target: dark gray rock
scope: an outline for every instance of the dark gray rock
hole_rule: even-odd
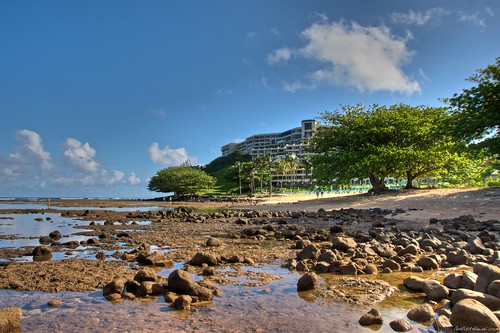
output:
[[[158,277],[157,272],[153,269],[148,267],[144,267],[138,271],[134,277],[134,280],[140,283],[144,282],[145,281],[150,281],[154,282],[158,281]]]
[[[496,332],[500,331],[500,321],[491,310],[481,303],[473,299],[464,299],[453,306],[450,321],[451,323],[457,331],[463,330],[469,332],[483,332],[487,331]]]
[[[188,263],[194,266],[201,266],[204,264],[208,264],[206,265],[213,266],[218,265],[218,259],[215,255],[207,253],[198,252],[195,255]]]
[[[173,303],[173,307],[177,310],[190,310],[192,299],[190,296],[186,295],[183,295],[176,298]]]
[[[487,292],[488,287],[491,282],[496,280],[500,280],[500,267],[499,267],[492,265],[486,265],[480,269],[477,274],[478,276],[475,286],[474,290],[476,291],[483,292],[483,293]]]
[[[407,320],[403,319],[399,319],[397,320],[391,321],[389,324],[392,329],[397,332],[406,332],[414,328],[413,327]]]
[[[305,274],[299,278],[297,285],[297,290],[300,291],[305,291],[314,289],[318,286],[319,282],[319,277],[314,273],[313,272]]]
[[[490,310],[495,311],[500,310],[500,298],[495,297],[495,296],[475,291],[467,289],[459,289],[452,293],[450,300],[451,304],[455,304],[465,299],[473,299],[481,303],[490,309]]]
[[[383,324],[383,319],[381,314],[379,310],[372,308],[372,309],[361,317],[358,322],[362,326],[378,325]]]
[[[415,321],[420,323],[429,321],[434,318],[435,314],[435,313],[433,309],[429,304],[425,303],[424,303],[412,309],[407,313],[407,317],[411,320]]]

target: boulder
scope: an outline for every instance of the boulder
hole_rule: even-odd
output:
[[[423,287],[424,285],[425,279],[421,278],[417,276],[410,276],[403,281],[404,285],[409,289],[415,291],[423,291]]]
[[[113,294],[120,294],[124,292],[125,286],[127,282],[128,281],[124,278],[117,278],[112,281],[104,286],[103,289],[103,296],[107,296]]]
[[[300,239],[296,241],[295,248],[296,249],[303,249],[308,246],[312,244],[312,242],[308,240]]]
[[[341,251],[346,251],[349,249],[353,249],[357,247],[357,244],[354,238],[348,237],[334,237],[332,241],[332,248]]]
[[[413,244],[410,244],[396,254],[399,256],[403,256],[409,254],[414,255],[418,255],[419,253],[419,248],[417,245]]]
[[[177,310],[189,310],[191,306],[192,300],[193,299],[189,296],[187,295],[183,295],[176,298],[173,303],[173,307]]]
[[[417,261],[417,265],[421,267],[425,270],[430,270],[437,269],[439,268],[439,264],[437,263],[435,259],[428,257],[422,257]]]
[[[56,299],[52,300],[51,300],[47,302],[47,305],[51,307],[57,307],[62,305],[64,303],[60,300]]]
[[[202,286],[195,282],[193,282],[190,273],[184,270],[175,270],[169,275],[168,280],[168,289],[173,292],[180,294],[184,294],[198,297],[199,300],[204,301],[209,301],[213,299],[213,294],[209,289]]]
[[[190,285],[190,290],[188,291],[188,295],[197,297],[199,301],[211,301],[213,298],[213,294],[211,290],[198,284],[198,283],[195,282]]]
[[[164,254],[159,251],[156,251],[146,256],[142,259],[142,263],[146,265],[151,265],[159,267],[171,267],[175,266],[173,260],[167,258]]]
[[[140,285],[136,292],[136,297],[156,296],[162,293],[162,286],[159,284],[152,281],[143,281]]]
[[[321,251],[313,244],[309,244],[311,245],[306,246],[303,250],[298,253],[297,256],[299,260],[308,260],[306,259],[316,260],[318,259],[321,253]]]
[[[448,275],[447,275],[443,281],[443,284],[447,287],[451,289],[458,289],[462,287],[462,282],[463,276],[457,273],[452,273]]]
[[[325,250],[325,251],[321,253],[317,260],[319,261],[323,261],[329,264],[330,264],[338,259],[336,254],[333,251],[329,250]]]
[[[381,314],[379,310],[372,308],[372,309],[361,317],[358,322],[362,326],[379,325],[383,323],[383,319]]]
[[[210,266],[214,266],[218,265],[218,259],[215,255],[206,253],[199,252],[195,254],[195,255],[189,262],[190,265],[197,266],[201,266],[204,264],[206,264]]]
[[[399,332],[405,332],[409,331],[413,329],[413,326],[407,320],[403,319],[397,319],[399,320],[394,320],[389,323],[390,326],[394,331]]]
[[[425,322],[429,321],[434,318],[435,314],[434,310],[433,309],[429,304],[425,303],[422,304],[412,309],[407,313],[407,317],[411,320],[418,322]]]
[[[168,289],[176,293],[183,294],[187,294],[191,289],[191,285],[193,282],[190,273],[184,270],[176,270],[169,274],[168,281]]]
[[[464,265],[468,263],[470,259],[470,256],[467,251],[463,250],[460,250],[456,251],[449,251],[447,254],[447,260],[449,264],[454,265]]]
[[[392,272],[393,271],[400,271],[401,269],[401,267],[399,263],[392,259],[388,259],[384,262],[383,267],[384,268],[390,268]]]
[[[51,237],[47,236],[41,236],[39,239],[39,243],[41,244],[48,245],[46,244],[51,244],[53,240]]]
[[[20,321],[22,317],[22,309],[17,307],[10,307],[6,308],[0,308],[0,332],[21,332],[20,325]]]
[[[500,298],[500,280],[493,280],[489,285],[487,291],[487,293],[498,298]]]
[[[52,250],[50,247],[44,246],[38,246],[34,248],[33,253],[32,252],[33,257],[52,257]]]
[[[477,279],[477,274],[473,273],[475,272],[467,271],[463,271],[462,283],[461,288],[464,288],[474,290]]]
[[[209,247],[219,247],[223,245],[223,241],[220,239],[211,237],[207,239],[206,246]]]
[[[329,271],[330,264],[326,262],[322,261],[319,261],[313,266],[313,270],[319,273],[325,273]]]
[[[157,273],[154,269],[147,267],[146,267],[139,270],[134,277],[134,280],[140,283],[141,283],[145,281],[149,281],[156,282],[158,279]]]
[[[433,326],[438,332],[451,333],[455,333],[454,329],[453,331],[453,326],[450,321],[448,317],[443,315],[440,315],[439,317],[434,320]]]
[[[305,274],[299,278],[297,285],[297,290],[300,291],[305,291],[314,289],[318,286],[319,282],[319,279],[317,275],[313,272]]]
[[[363,269],[364,273],[367,274],[378,274],[378,269],[376,265],[371,263],[368,263]]]
[[[471,254],[482,254],[485,249],[486,249],[481,240],[479,237],[475,236],[476,237],[471,237],[468,239],[468,243],[469,251]]]
[[[427,299],[431,300],[432,301],[438,301],[442,299],[447,297],[449,293],[449,289],[438,281],[430,279],[428,279],[424,281],[423,286],[423,291],[425,292]]]
[[[467,289],[459,289],[452,293],[450,300],[453,305],[459,302],[464,299],[473,299],[481,303],[493,311],[500,310],[500,298],[487,294]]]
[[[487,292],[488,287],[491,282],[500,279],[500,267],[499,267],[492,265],[485,265],[484,267],[480,268],[477,274],[478,275],[475,286],[474,290],[476,291],[483,292],[483,293]]]
[[[57,231],[54,231],[50,233],[49,232],[49,236],[51,239],[58,240],[62,238],[62,235],[60,231],[56,230]]]
[[[453,306],[450,321],[456,331],[473,332],[486,332],[484,331],[497,332],[500,328],[500,321],[493,312],[481,303],[473,299],[465,299],[460,301]]]

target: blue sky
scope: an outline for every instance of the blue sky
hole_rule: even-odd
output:
[[[158,195],[146,190],[148,181],[158,170],[190,160],[192,164],[206,164],[220,156],[220,146],[239,141],[253,134],[283,131],[300,125],[301,120],[316,117],[325,110],[333,111],[341,104],[393,104],[401,102],[416,105],[441,106],[440,98],[447,97],[469,86],[465,79],[500,56],[500,4],[497,0],[347,1],[327,0],[305,1],[286,0],[198,1],[14,1],[0,0],[0,196],[71,196],[152,197]]]

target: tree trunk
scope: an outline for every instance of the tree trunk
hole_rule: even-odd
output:
[[[405,189],[414,189],[417,187],[414,187],[412,183],[415,178],[416,177],[409,173],[408,171],[407,173],[407,182],[405,186]]]
[[[370,193],[375,194],[379,194],[383,192],[388,190],[386,186],[385,187],[384,179],[377,176],[373,174],[370,174],[369,177],[372,188],[369,192]]]

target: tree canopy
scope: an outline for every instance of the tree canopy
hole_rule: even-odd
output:
[[[375,105],[368,107],[362,105],[350,106],[343,106],[340,111],[322,113],[321,118],[323,122],[316,135],[311,141],[311,150],[316,154],[311,157],[314,177],[322,183],[334,181],[348,181],[353,178],[368,177],[375,192],[379,192],[385,189],[384,178],[388,176],[407,178],[407,187],[411,187],[415,178],[441,171],[454,161],[458,160],[459,155],[455,150],[456,144],[447,132],[444,122],[448,116],[446,109],[421,106],[413,107],[402,103],[388,107]]]
[[[167,193],[165,192],[174,192],[178,195],[195,194],[212,188],[215,184],[215,179],[206,173],[201,169],[189,166],[178,166],[176,167],[170,167],[158,171],[156,175],[151,178],[148,185],[148,189],[151,191]]]
[[[443,100],[451,105],[454,117],[452,122],[455,136],[468,141],[474,146],[481,149],[486,149],[491,155],[500,154],[500,57],[497,57],[495,63],[487,66],[486,68],[477,70],[477,73],[468,78],[467,80],[476,84],[467,89],[463,89],[461,93],[455,93],[452,98],[447,98]]]

